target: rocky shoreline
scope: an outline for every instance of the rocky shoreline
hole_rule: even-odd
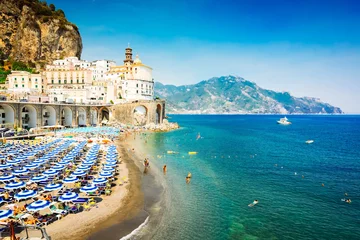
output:
[[[137,131],[135,132],[144,131],[163,132],[167,132],[173,130],[179,129],[180,128],[179,124],[174,122],[169,122],[166,118],[165,120],[164,118],[163,123],[159,124],[152,123],[144,125],[145,126],[136,126],[128,125],[115,121],[108,122],[108,124],[106,125],[117,128],[125,129],[129,131]]]

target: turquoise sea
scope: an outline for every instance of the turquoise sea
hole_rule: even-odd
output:
[[[149,134],[146,149],[151,157],[151,166],[161,169],[165,163],[169,169],[165,176],[167,208],[153,239],[278,239],[360,239],[360,116],[287,116],[293,124],[288,126],[279,125],[275,123],[281,116],[271,115],[253,116],[255,115],[230,116],[172,115],[170,120],[181,124],[181,129],[166,133]],[[185,184],[185,177],[189,171],[193,176],[190,184]],[[253,207],[247,207],[255,199],[259,200],[259,204]],[[342,198],[350,198],[352,203],[343,203]],[[179,152],[177,154],[166,154],[168,150]],[[190,156],[188,151],[195,151],[199,154]],[[314,144],[304,143],[313,138]],[[196,140],[198,133],[202,134],[201,138]]]

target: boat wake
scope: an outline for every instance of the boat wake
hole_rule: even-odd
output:
[[[146,226],[149,220],[149,218],[148,216],[142,224],[141,224],[129,234],[121,238],[120,240],[128,240],[132,239],[132,237],[136,236],[140,231],[142,228]]]

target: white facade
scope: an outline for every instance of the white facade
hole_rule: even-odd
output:
[[[12,73],[7,77],[8,83],[8,92],[11,93],[36,93],[38,94],[43,92],[44,88],[43,83],[44,81],[41,74],[32,74],[26,71],[12,71]]]
[[[98,61],[93,61],[91,64],[92,76],[92,80],[95,81],[101,81],[105,80],[105,74],[109,71],[111,67],[116,66],[116,64],[114,61],[108,60],[96,60]]]
[[[154,96],[154,81],[152,77],[152,68],[143,64],[138,55],[136,57],[134,61],[132,58],[132,48],[127,48],[125,52],[125,56],[124,65],[120,66],[111,67],[110,71],[106,73],[106,80],[114,82],[114,94],[117,100],[122,99],[126,101],[141,100],[153,100]]]
[[[55,69],[59,69],[57,70],[63,69],[63,70],[75,68],[79,68],[84,69],[89,68],[91,64],[88,61],[84,60],[80,60],[76,57],[67,57],[67,58],[59,60],[54,60],[52,65],[48,65],[46,66],[46,70]]]

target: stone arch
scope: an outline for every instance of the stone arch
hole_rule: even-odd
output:
[[[0,125],[6,127],[10,128],[14,127],[15,123],[15,110],[11,105],[5,104],[1,104],[0,107]]]
[[[26,129],[35,128],[37,127],[37,110],[34,106],[30,105],[25,105],[20,108],[21,116],[21,127]]]
[[[78,108],[77,111],[77,120],[78,126],[86,126],[86,111],[85,109],[81,107],[82,108]]]
[[[161,124],[162,122],[163,115],[162,114],[162,106],[159,104],[157,104],[156,109],[156,124]]]
[[[98,109],[93,107],[93,108],[90,109],[90,122],[91,126],[97,125],[98,123]]]
[[[143,105],[137,105],[133,110],[133,114],[132,112],[133,118],[133,125],[140,126],[146,125],[148,122],[148,108]]]
[[[111,110],[109,108],[105,107],[101,107],[99,110],[99,120],[100,124],[108,124],[106,123],[110,120],[111,114]]]
[[[52,126],[56,125],[56,111],[54,107],[50,106],[45,106],[43,109],[43,126]]]
[[[72,122],[73,116],[72,109],[69,107],[63,107],[61,111],[61,125],[65,126],[66,127],[70,127],[72,126]]]

